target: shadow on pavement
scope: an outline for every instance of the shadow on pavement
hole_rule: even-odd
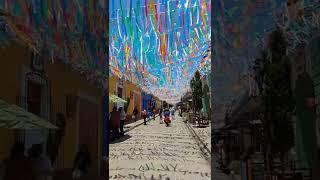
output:
[[[125,134],[125,135],[113,141],[110,141],[110,144],[114,144],[122,142],[127,140],[131,138],[131,136],[127,134]]]

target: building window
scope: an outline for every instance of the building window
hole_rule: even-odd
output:
[[[122,87],[118,87],[117,89],[117,93],[118,97],[122,98],[123,88]]]
[[[41,94],[42,86],[40,84],[32,82],[33,81],[28,81],[27,102],[28,108],[27,106],[28,111],[36,115],[41,116]]]
[[[123,98],[124,94],[123,96],[123,86],[124,88],[123,83],[124,85],[123,79],[119,79],[119,83],[118,81],[116,88],[117,86],[117,96],[121,98]]]

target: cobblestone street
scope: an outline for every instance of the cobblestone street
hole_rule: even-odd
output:
[[[211,179],[211,171],[210,162],[208,162],[202,154],[193,137],[180,117],[176,116],[176,119],[171,123],[171,127],[167,127],[163,124],[159,124],[159,119],[149,121],[146,126],[142,125],[128,132],[125,137],[110,145],[109,162],[109,179],[156,179],[195,180],[193,179],[202,180]]]

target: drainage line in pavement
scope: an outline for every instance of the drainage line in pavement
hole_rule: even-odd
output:
[[[192,135],[196,141],[198,146],[199,146],[202,153],[206,160],[210,162],[208,163],[211,163],[211,152],[207,147],[205,144],[197,134],[192,128],[188,122],[185,122],[186,125]]]

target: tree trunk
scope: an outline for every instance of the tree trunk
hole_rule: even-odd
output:
[[[271,180],[272,178],[271,174],[272,172],[272,163],[271,150],[270,145],[267,146],[266,157],[266,161],[267,175],[268,175],[267,180]]]
[[[272,165],[273,159],[271,151],[271,146],[272,138],[270,130],[270,111],[271,110],[267,109],[265,115],[264,129],[265,135],[266,153],[266,164],[267,176],[268,174],[267,180],[271,180],[272,178],[271,174],[272,172]]]
[[[281,152],[283,153],[280,153],[281,168],[281,176],[284,177],[285,165],[285,153]]]

